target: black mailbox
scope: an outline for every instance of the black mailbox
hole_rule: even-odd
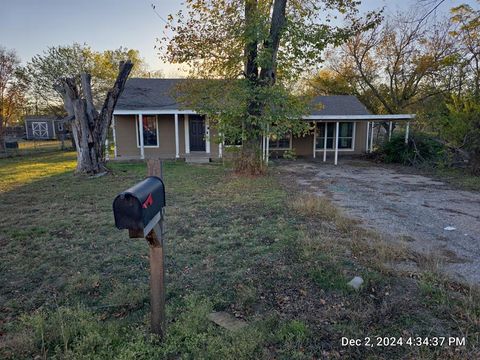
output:
[[[114,200],[113,205],[115,224],[118,229],[127,229],[135,231],[144,231],[146,235],[159,220],[162,215],[162,210],[165,205],[165,190],[163,181],[159,178],[155,176],[150,176],[137,184],[118,195]]]

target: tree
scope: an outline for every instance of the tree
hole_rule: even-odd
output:
[[[108,50],[101,52],[94,51],[88,45],[74,43],[74,45],[50,47],[42,54],[34,56],[27,66],[27,72],[31,85],[31,97],[35,99],[36,104],[48,112],[58,111],[58,104],[62,101],[62,96],[56,89],[55,85],[60,78],[75,78],[76,86],[81,88],[80,78],[82,73],[91,74],[91,80],[94,97],[94,102],[96,106],[100,105],[116,79],[119,62],[129,60],[136,65],[132,71],[132,76],[143,77],[147,72],[147,68],[138,50],[129,49],[121,47],[115,50]]]
[[[62,96],[65,109],[68,115],[66,121],[72,121],[72,132],[75,140],[77,152],[77,163],[76,174],[97,174],[106,171],[104,146],[108,130],[110,126],[114,108],[118,99],[122,92],[133,65],[129,60],[125,62],[121,62],[117,77],[113,86],[107,93],[101,111],[97,113],[94,103],[91,82],[91,75],[87,73],[82,73],[80,81],[81,86],[78,86],[76,77],[62,78],[59,83],[55,85],[56,90]]]
[[[476,99],[480,101],[480,10],[474,10],[470,5],[464,4],[451,9],[452,14],[451,21],[459,26],[453,31],[453,34],[460,44],[460,51],[462,59],[464,59],[466,67],[468,68],[468,77],[472,85],[473,94]]]
[[[194,81],[181,91],[182,97],[198,111],[207,114],[222,134],[240,133],[243,145],[241,154],[236,165],[237,171],[255,174],[264,171],[260,148],[262,136],[267,133],[282,134],[289,130],[296,135],[308,131],[307,125],[298,120],[306,111],[306,101],[294,96],[288,85],[312,66],[317,66],[323,49],[329,44],[338,45],[353,33],[378,21],[378,13],[370,13],[362,25],[355,19],[357,2],[352,0],[303,1],[299,0],[227,0],[223,1],[203,0],[186,0],[186,16],[183,11],[168,17],[167,29],[174,34],[171,38],[164,37],[160,48],[164,59],[169,62],[189,64],[192,71],[192,77],[222,80],[218,81]],[[351,19],[351,26],[343,28],[330,24],[335,11]]]
[[[363,100],[372,112],[393,114],[410,110],[427,99],[438,94],[447,93],[457,86],[455,72],[458,58],[455,42],[450,33],[450,25],[445,22],[439,22],[433,23],[423,16],[418,20],[409,13],[403,13],[390,18],[367,31],[356,34],[337,50],[330,53],[328,64],[330,70],[334,71],[343,82],[350,83],[353,92]]]
[[[5,127],[17,116],[18,118],[24,98],[24,94],[26,89],[26,84],[20,64],[20,60],[14,50],[9,51],[2,47],[0,47],[0,151],[5,150]]]

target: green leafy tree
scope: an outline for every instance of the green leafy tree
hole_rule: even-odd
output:
[[[131,61],[134,65],[131,76],[136,77],[145,77],[148,73],[148,69],[138,50],[122,48],[97,52],[87,45],[75,43],[74,45],[50,47],[41,54],[34,56],[27,65],[27,72],[31,85],[31,97],[37,108],[43,108],[43,111],[53,112],[63,111],[59,106],[62,102],[61,94],[56,89],[55,85],[63,78],[75,79],[76,86],[81,90],[81,83],[80,78],[82,73],[92,74],[92,88],[95,98],[93,99],[96,106],[100,105],[114,82],[118,73],[119,64],[123,61]]]
[[[300,0],[227,0],[223,1],[203,0],[186,0],[186,10],[169,16],[167,30],[173,34],[171,38],[165,37],[160,47],[163,58],[168,62],[188,64],[192,70],[192,77],[218,80],[214,81],[193,81],[181,91],[183,99],[198,112],[205,113],[223,135],[234,135],[241,137],[243,145],[240,156],[236,164],[237,171],[254,174],[261,173],[264,169],[260,148],[262,136],[266,134],[284,134],[287,130],[297,136],[308,131],[307,125],[298,120],[306,111],[307,100],[295,96],[290,88],[292,83],[313,66],[317,66],[322,59],[321,55],[326,46],[340,44],[355,32],[369,27],[379,19],[378,13],[368,13],[364,22],[356,20],[358,2],[351,0],[304,1]],[[334,26],[331,21],[338,15],[349,18],[351,25],[347,27]]]

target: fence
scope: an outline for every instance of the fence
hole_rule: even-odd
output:
[[[66,140],[62,147],[62,142],[58,140],[17,140],[18,148],[7,146],[4,152],[0,152],[0,157],[29,155],[37,153],[58,151],[72,149],[72,144],[70,140]],[[8,143],[11,144],[11,142]]]

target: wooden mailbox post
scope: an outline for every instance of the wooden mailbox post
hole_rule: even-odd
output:
[[[149,244],[150,276],[151,328],[151,332],[163,337],[165,333],[165,282],[163,236],[164,232],[163,219],[164,221],[165,191],[163,182],[161,178],[162,172],[162,165],[160,160],[147,160],[149,175],[146,179],[118,195],[115,199],[113,205],[116,226],[120,229],[128,229],[130,238],[145,238]]]

